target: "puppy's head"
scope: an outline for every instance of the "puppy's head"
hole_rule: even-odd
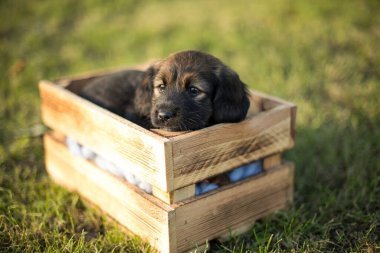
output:
[[[151,95],[151,101],[146,101],[150,106],[144,110],[150,110],[150,116],[153,127],[165,129],[171,131],[196,130],[207,126],[213,124],[225,122],[237,122],[245,118],[249,106],[249,102],[245,85],[241,81],[236,73],[216,58],[208,54],[195,51],[185,51],[171,55],[167,58],[150,67],[147,72],[146,79],[143,85],[146,90],[143,92],[149,94],[145,99],[148,100]],[[137,99],[144,99],[143,94],[137,94]]]

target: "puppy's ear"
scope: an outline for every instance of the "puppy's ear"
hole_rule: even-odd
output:
[[[237,73],[228,67],[224,66],[217,73],[219,79],[218,84],[213,101],[213,114],[212,119],[214,124],[218,123],[227,122],[237,122],[242,120],[245,118],[250,105],[248,97],[248,92],[246,86],[240,79]]]
[[[159,68],[159,65],[160,64],[156,63],[152,65],[145,71],[145,75],[141,84],[136,88],[136,92],[134,102],[137,112],[141,115],[139,116],[149,117],[150,115],[153,91],[153,81],[156,74]]]

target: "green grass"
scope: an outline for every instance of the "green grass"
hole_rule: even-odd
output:
[[[298,105],[296,147],[285,155],[296,164],[295,196],[294,206],[290,211],[277,213],[261,220],[245,235],[231,238],[228,242],[211,244],[212,251],[229,252],[380,252],[380,14],[379,1],[208,1],[105,1],[101,4],[91,0],[43,1],[1,0],[0,5],[0,240],[0,252],[148,252],[152,249],[138,238],[128,237],[98,211],[90,207],[75,194],[70,193],[51,182],[44,170],[41,120],[37,84],[39,79],[50,79],[91,70],[134,64],[166,56],[172,52],[184,49],[198,49],[214,54],[238,72],[243,80],[251,87],[294,102]]]

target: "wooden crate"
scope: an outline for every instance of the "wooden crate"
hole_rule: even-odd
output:
[[[54,82],[40,81],[40,92],[42,99],[42,121],[54,131],[45,136],[46,167],[52,178],[58,183],[82,195],[131,231],[145,239],[161,252],[183,252],[239,228],[251,225],[257,219],[289,205],[292,199],[293,179],[293,164],[286,162],[282,162],[280,154],[294,145],[294,131],[296,108],[294,104],[257,92],[251,92],[251,107],[246,120],[239,123],[220,124],[195,131],[179,133],[170,133],[158,130],[148,131],[76,95],[91,79],[110,73],[106,72],[77,77]],[[71,154],[64,143],[64,135],[72,136],[80,143],[91,148],[97,153],[122,165],[153,186],[153,195],[149,195],[135,186],[100,169],[93,163]],[[264,172],[257,176],[218,189],[200,196],[195,196],[195,183],[259,159],[264,159]]]

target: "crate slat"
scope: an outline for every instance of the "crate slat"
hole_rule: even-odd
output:
[[[274,167],[282,164],[282,155],[283,154],[279,153],[264,158],[263,161],[263,169],[266,170],[270,169]]]
[[[169,205],[151,195],[97,167],[92,163],[70,153],[62,141],[62,135],[46,134],[44,138],[46,165],[50,176],[58,183],[71,190],[77,192],[97,206],[130,231],[145,239],[161,252],[182,252],[193,249],[198,245],[202,245],[207,241],[227,234],[232,231],[246,230],[258,219],[277,210],[286,208],[292,200],[293,182],[293,166],[290,162],[282,164],[255,177],[246,179],[237,183],[226,186],[206,194]]]
[[[161,190],[158,188],[153,188],[153,195],[158,198],[164,202],[168,204],[171,204],[184,201],[185,200],[190,198],[195,197],[195,184],[192,184],[185,187],[177,189],[173,191],[169,192],[165,192]]]
[[[180,253],[204,242],[205,238],[212,239],[226,234],[230,230],[253,225],[254,221],[276,211],[287,207],[292,200],[289,193],[293,183],[293,174],[294,167],[290,162],[268,171],[254,178],[237,183],[215,191],[206,196],[201,197],[175,209],[176,216],[175,220],[177,233],[177,246]]]
[[[88,147],[115,163],[130,169],[133,174],[137,175],[154,185],[164,190],[168,190],[168,177],[170,177],[171,155],[170,149],[167,148],[168,143],[168,139],[155,134],[132,123],[90,102],[59,86],[46,81],[40,81],[40,91],[42,99],[42,116],[45,124],[57,131],[75,138],[78,142]]]
[[[47,134],[44,139],[46,166],[48,172],[55,182],[71,190],[76,192],[96,205],[120,223],[128,228],[132,232],[142,237],[155,247],[169,251],[169,225],[171,221],[174,209],[158,200],[134,186],[122,181],[121,180],[98,168],[93,164],[81,158],[71,154],[60,140],[55,139],[53,135]]]
[[[174,188],[182,187],[189,184],[197,182],[208,177],[216,175],[274,153],[281,152],[294,146],[294,141],[290,134],[291,130],[291,107],[283,105],[269,111],[248,119],[237,124],[221,124],[172,138],[173,144],[173,164]]]

